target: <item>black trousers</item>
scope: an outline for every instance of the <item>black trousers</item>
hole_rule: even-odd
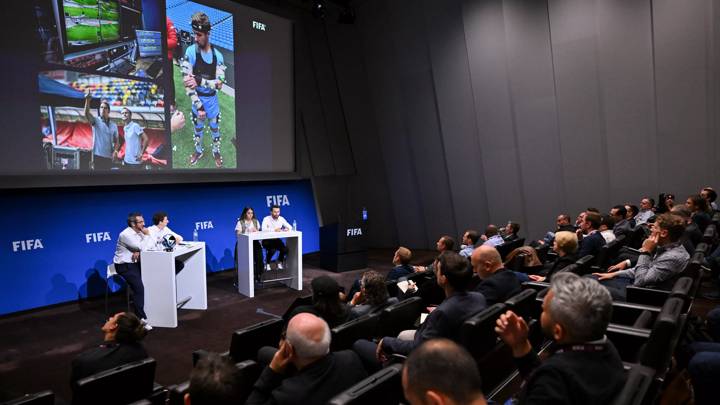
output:
[[[270,264],[275,253],[279,252],[277,261],[283,262],[288,251],[288,250],[284,243],[279,239],[268,239],[262,241],[262,246],[267,250],[266,261],[267,264]]]
[[[122,263],[120,264],[115,264],[116,271],[124,278],[131,289],[133,294],[133,303],[135,312],[138,317],[145,320],[147,317],[144,311],[144,286],[142,282],[140,263]]]

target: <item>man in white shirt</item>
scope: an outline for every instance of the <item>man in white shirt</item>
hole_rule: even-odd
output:
[[[149,229],[144,226],[145,223],[141,213],[137,212],[133,212],[128,215],[127,221],[128,227],[121,232],[118,238],[115,254],[113,260],[117,273],[121,275],[130,287],[133,293],[133,301],[136,315],[144,321],[146,317],[144,310],[144,286],[142,282],[140,261],[140,252],[153,246],[154,240],[151,236]],[[146,325],[146,329],[150,329],[149,325]]]
[[[651,198],[647,197],[643,197],[641,201],[640,206],[640,212],[635,216],[636,226],[646,224],[651,217],[656,216],[652,210],[654,202]]]
[[[126,107],[123,108],[121,113],[124,126],[124,131],[125,149],[124,162],[127,168],[139,168],[142,163],[142,157],[149,143],[149,138],[140,125],[132,121],[132,112]]]
[[[261,227],[263,232],[280,232],[292,230],[292,226],[282,217],[280,215],[280,207],[277,205],[272,205],[270,211],[270,215],[263,219]],[[280,239],[268,239],[261,242],[267,252],[266,259],[266,270],[270,270],[270,265],[272,258],[276,251],[279,251],[278,260],[278,269],[282,269],[284,260],[288,250],[287,248]]]
[[[174,232],[167,226],[169,222],[168,216],[166,212],[161,211],[155,213],[152,220],[154,225],[149,227],[150,235],[154,242],[154,249],[164,249],[163,240],[166,235],[172,235],[178,244],[183,241],[183,237],[180,235]],[[180,258],[175,258],[175,273],[177,273],[184,269],[184,263]]]

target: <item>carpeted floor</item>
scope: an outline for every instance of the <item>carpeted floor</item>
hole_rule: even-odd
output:
[[[104,298],[66,304],[3,317],[0,322],[0,402],[25,394],[49,389],[65,400],[70,400],[70,362],[77,354],[100,343],[103,336],[100,328],[105,320]],[[179,326],[175,328],[155,328],[145,340],[146,350],[157,362],[156,382],[166,386],[188,380],[192,365],[191,353],[198,348],[220,352],[228,349],[233,330],[270,318],[264,312],[281,315],[297,296],[309,293],[309,283],[314,277],[327,273],[347,289],[364,270],[341,273],[334,273],[319,269],[318,255],[305,255],[302,292],[282,286],[268,286],[256,291],[256,297],[251,299],[238,294],[235,285],[237,275],[234,270],[208,274],[208,311],[179,310]],[[368,263],[369,268],[385,273],[391,269],[393,250],[374,250],[369,252]],[[429,251],[415,251],[413,263],[429,263],[436,253]],[[111,308],[117,313],[125,308],[124,293],[111,298]]]

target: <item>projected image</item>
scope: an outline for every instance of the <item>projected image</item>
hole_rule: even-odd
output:
[[[43,156],[48,170],[86,170],[101,171],[161,169],[168,166],[169,152],[165,123],[164,95],[161,87],[151,82],[59,70],[39,73],[38,78],[40,102],[40,114]]]
[[[43,58],[45,62],[61,64],[77,68],[148,78],[157,78],[161,76],[164,62],[162,32],[166,27],[162,12],[161,0],[36,0],[35,13],[40,39],[43,45]]]
[[[173,117],[184,116],[187,124],[172,134],[172,156],[173,168],[190,169],[236,169],[235,124],[234,64],[233,18],[231,13],[191,1],[168,0],[166,14],[169,22],[173,24],[179,39],[178,49],[168,49],[174,55],[173,70],[174,96],[168,98]]]

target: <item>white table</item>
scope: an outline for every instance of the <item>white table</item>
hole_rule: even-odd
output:
[[[207,310],[206,259],[205,242],[184,242],[175,247],[174,251],[168,252],[161,250],[149,250],[141,252],[142,276],[145,292],[145,311],[147,315],[147,321],[154,327],[177,327],[177,308]],[[176,275],[175,270],[175,258],[184,262],[184,269]]]
[[[275,281],[281,282],[291,288],[298,290],[302,290],[302,233],[299,231],[287,231],[283,232],[254,232],[247,234],[239,234],[237,238],[237,260],[238,282],[238,292],[248,297],[254,297],[253,246],[253,242],[269,239],[286,239],[285,243],[288,249],[286,257],[286,269],[290,274],[286,277],[274,280],[265,280],[266,282]]]

